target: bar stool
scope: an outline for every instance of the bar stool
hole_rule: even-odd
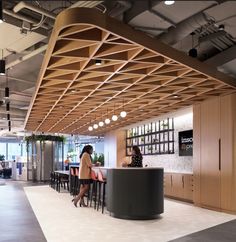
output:
[[[51,171],[50,174],[50,187],[54,189],[55,189],[55,175],[53,171]]]
[[[70,191],[71,195],[76,196],[78,193],[78,187],[79,181],[78,177],[79,173],[79,168],[75,168],[71,167],[70,169],[70,173],[71,177],[70,180],[71,184],[70,187]]]
[[[65,190],[66,188],[68,192],[69,190],[69,178],[65,175],[59,175],[59,181],[60,185],[64,187]]]
[[[97,185],[98,181],[97,176],[94,170],[91,170],[91,171],[92,187],[90,197],[90,207],[92,206],[92,202],[94,199],[94,209],[96,209],[97,197]]]
[[[98,175],[98,181],[99,189],[98,193],[99,193],[98,201],[97,210],[99,210],[99,206],[101,203],[102,207],[102,213],[104,212],[105,200],[106,183],[106,179],[103,174],[101,170],[99,168]],[[102,200],[101,197],[101,188],[102,190]]]

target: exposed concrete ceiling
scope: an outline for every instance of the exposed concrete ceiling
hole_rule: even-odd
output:
[[[173,47],[186,53],[192,48],[192,38],[189,31],[184,33],[180,27],[180,23],[185,24],[195,33],[194,38],[194,46],[198,51],[198,57],[201,61],[205,61],[221,71],[236,77],[235,63],[236,59],[235,43],[236,33],[235,23],[236,17],[236,1],[176,1],[174,5],[166,6],[163,1],[152,0],[146,1],[113,1],[107,0],[104,1],[26,1],[28,5],[32,4],[34,8],[41,8],[55,15],[72,5],[79,7],[95,7],[132,26],[156,38],[170,34],[173,28],[177,31],[179,37]],[[45,48],[53,26],[53,19],[49,17],[45,18],[41,13],[24,7],[17,1],[4,1],[4,13],[5,23],[0,26],[0,49],[4,49],[4,56],[6,56],[7,66],[12,68],[8,70],[8,84],[10,88],[10,98],[12,109],[11,113],[13,130],[18,127],[22,127],[22,121],[17,120],[14,113],[17,109],[21,110],[27,110],[32,96],[43,58]],[[208,20],[204,23],[198,22],[200,25],[191,25],[190,21],[193,16],[199,16],[203,14],[206,15]],[[4,89],[6,85],[6,78],[0,76],[0,100],[4,99]],[[4,112],[0,112],[0,124],[3,129],[7,128],[6,115]],[[223,36],[212,39],[218,31],[222,31],[218,26],[223,25]],[[203,37],[207,40],[199,44],[199,39]],[[21,119],[25,119],[23,113]],[[16,12],[16,5],[19,4]],[[30,32],[28,28],[32,28]]]

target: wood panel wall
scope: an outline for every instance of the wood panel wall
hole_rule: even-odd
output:
[[[193,110],[194,144],[193,162],[194,180],[194,203],[197,205],[229,212],[236,212],[236,173],[235,169],[236,161],[236,154],[235,150],[236,146],[236,132],[235,128],[236,120],[236,113],[235,109],[236,103],[236,94],[227,95],[208,100],[194,106]]]

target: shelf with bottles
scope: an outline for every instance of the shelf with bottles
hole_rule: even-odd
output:
[[[174,118],[168,118],[167,119],[158,121],[143,125],[127,130],[126,147],[127,149],[125,154],[130,155],[132,146],[136,145],[140,148],[143,155],[162,154],[174,154]]]

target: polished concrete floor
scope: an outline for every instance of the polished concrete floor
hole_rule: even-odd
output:
[[[6,180],[5,185],[3,179],[0,184],[0,242],[43,242],[47,241],[44,235],[36,217],[25,194],[23,187],[24,183],[18,183],[9,181]]]
[[[199,232],[194,233],[180,238],[175,240],[172,240],[172,242],[235,242],[236,240],[236,220],[235,220],[228,222],[212,227],[208,229],[203,230]]]
[[[165,202],[165,212],[156,220],[143,221],[123,220],[110,217],[108,213],[102,214],[92,208],[75,208],[71,202],[71,197],[66,191],[58,193],[47,185],[36,186],[32,186],[32,184],[7,181],[5,186],[0,184],[0,242],[42,242],[46,241],[51,242],[107,242],[137,242],[135,241],[150,242],[154,241],[161,242],[169,241],[180,242],[230,242],[236,241],[236,216],[195,207],[193,205],[166,199]]]

